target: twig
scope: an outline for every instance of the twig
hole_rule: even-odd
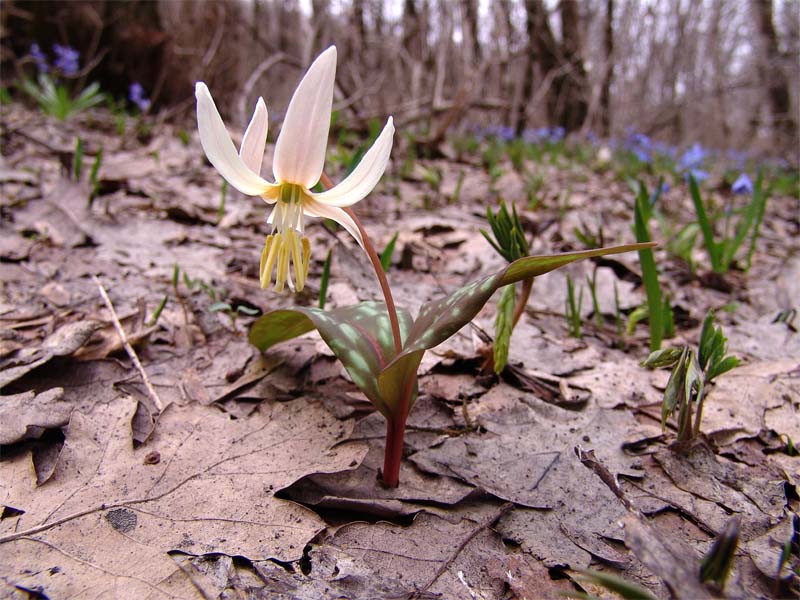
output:
[[[619,485],[616,477],[599,461],[595,455],[594,450],[585,450],[579,445],[574,447],[574,452],[584,466],[593,471],[622,503],[629,512],[639,515],[639,511],[635,508]]]
[[[151,383],[147,374],[133,348],[130,344],[123,328],[119,320],[113,305],[104,287],[96,275],[91,275],[97,286],[104,301],[111,314],[112,320],[117,332],[128,355],[140,374],[152,400],[155,404],[157,410],[160,414],[164,409],[164,405],[155,389]]]
[[[515,505],[511,502],[507,502],[502,505],[485,519],[466,536],[459,545],[443,563],[437,570],[433,577],[429,580],[427,584],[412,594],[411,597],[419,596],[431,588],[442,575],[448,570],[459,555],[471,540],[494,523]]]

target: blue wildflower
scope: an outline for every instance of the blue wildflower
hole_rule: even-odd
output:
[[[515,135],[514,129],[509,126],[505,126],[501,125],[496,127],[496,133],[497,137],[505,141],[510,141],[514,139]]]
[[[660,187],[658,191],[659,194],[665,194],[669,192],[671,188],[670,187],[669,183],[665,182],[667,181],[662,181]]]
[[[63,46],[55,43],[52,48],[57,57],[53,65],[65,75],[71,76],[76,74],[80,68],[79,61],[80,55],[78,51],[68,46]]]
[[[645,134],[637,133],[630,127],[628,130],[628,137],[625,145],[628,150],[633,153],[640,162],[646,163],[650,163],[652,158],[651,153],[652,147],[652,143],[649,137]]]
[[[47,59],[45,55],[42,51],[38,43],[33,43],[30,48],[29,54],[32,57],[36,64],[37,68],[40,73],[46,73],[49,71],[49,67]]]
[[[706,152],[699,143],[695,143],[683,153],[678,164],[682,170],[691,170],[700,169],[703,165],[706,156]]]
[[[134,104],[143,112],[149,109],[151,103],[146,94],[143,88],[139,82],[134,82],[130,84],[128,98]]]
[[[693,176],[696,182],[700,183],[706,180],[709,176],[708,172],[700,169],[689,169],[684,176],[685,180],[688,182],[690,175]]]
[[[732,186],[731,189],[734,194],[753,194],[754,189],[753,184],[747,173],[741,173]]]
[[[564,139],[566,133],[563,127],[558,126],[551,129],[548,136],[549,142],[556,143]]]

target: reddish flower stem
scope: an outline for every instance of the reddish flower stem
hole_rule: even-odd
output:
[[[382,476],[384,484],[388,487],[399,487],[399,476],[407,417],[414,388],[415,378],[405,383],[402,401],[397,413],[387,418],[387,431],[383,471]],[[391,325],[396,355],[402,352],[402,344],[398,316],[389,284],[377,253],[359,219],[351,208],[345,206],[344,211],[353,219],[361,235],[364,247],[369,257],[377,277],[384,296]],[[322,172],[321,179],[322,185],[329,189],[333,187],[333,183],[326,174]]]
[[[343,210],[353,219],[362,237],[365,249],[369,257],[377,277],[384,296],[391,325],[395,349],[398,355],[402,350],[402,341],[400,333],[399,322],[392,294],[384,271],[377,253],[359,219],[351,208],[345,207]],[[321,181],[324,186],[329,189],[333,187],[333,183],[329,177],[323,172],[321,176]]]

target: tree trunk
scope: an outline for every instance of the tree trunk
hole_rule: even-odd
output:
[[[612,119],[611,111],[610,92],[613,79],[614,65],[614,49],[613,26],[614,0],[607,0],[606,5],[606,17],[604,29],[604,47],[606,60],[605,71],[602,84],[600,102],[601,132],[604,137],[609,137],[611,133],[611,125]]]
[[[559,101],[556,117],[556,121],[569,132],[580,129],[588,114],[588,83],[584,66],[581,57],[582,37],[577,0],[560,0],[560,13],[562,26],[561,65],[565,72],[556,77],[554,84],[558,91]]]
[[[761,71],[763,84],[767,89],[768,98],[773,130],[776,139],[781,146],[792,149],[797,154],[797,136],[798,132],[797,123],[792,112],[788,78],[782,67],[783,58],[780,51],[776,32],[773,22],[773,5],[771,0],[752,0],[752,8],[755,13],[755,18],[762,40],[764,58],[766,63],[765,68]]]

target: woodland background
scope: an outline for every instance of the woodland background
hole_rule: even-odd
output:
[[[424,133],[434,154],[449,129],[495,125],[521,136],[525,129],[557,125],[571,132],[618,138],[632,129],[673,145],[697,142],[712,148],[798,157],[798,82],[800,78],[800,3],[780,0],[595,0],[591,1],[497,0],[489,2],[474,0],[314,0],[197,2],[176,0],[123,2],[91,1],[3,3],[3,80],[16,77],[31,43],[52,41],[78,48],[86,65],[76,77],[100,81],[103,89],[122,96],[130,81],[140,81],[163,118],[188,114],[193,107],[193,82],[206,80],[223,111],[240,127],[260,94],[270,106],[285,106],[295,80],[305,65],[330,43],[339,48],[336,107],[349,128],[365,127],[370,119],[394,115],[399,131]]]

